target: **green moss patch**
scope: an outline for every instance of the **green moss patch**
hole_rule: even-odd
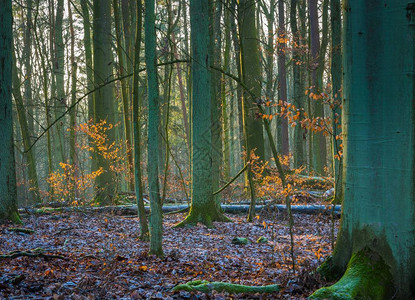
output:
[[[370,299],[377,300],[388,299],[393,288],[393,279],[388,267],[380,256],[376,253],[367,248],[366,248],[354,254],[353,254],[350,260],[346,271],[342,278],[336,283],[329,287],[322,288],[318,290],[310,296],[310,299],[333,299],[337,300],[354,299]]]
[[[182,290],[190,292],[197,291],[205,293],[209,293],[214,290],[218,292],[227,292],[231,294],[244,293],[269,293],[278,292],[280,288],[279,285],[255,286],[248,286],[236,284],[221,282],[211,282],[202,280],[198,280],[178,285],[171,290],[174,291],[178,291]]]

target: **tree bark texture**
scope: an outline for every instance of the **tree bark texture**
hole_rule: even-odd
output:
[[[415,171],[414,160],[415,106],[414,71],[415,41],[413,25],[415,8],[402,0],[386,2],[372,0],[368,1],[350,0],[345,3],[344,30],[344,65],[343,135],[345,144],[344,155],[344,198],[341,229],[333,256],[320,270],[341,274],[347,268],[342,279],[330,288],[322,289],[316,292],[313,297],[318,299],[340,297],[347,299],[365,298],[372,299],[411,299],[415,297],[413,283],[415,279],[415,220],[414,181]],[[383,288],[377,288],[376,277],[368,278],[374,266],[383,275]]]
[[[16,179],[13,134],[12,105],[12,0],[1,0],[0,5],[0,94],[0,142],[2,146],[0,153],[0,221],[11,220],[16,222],[20,222],[20,218],[17,211],[17,198]]]

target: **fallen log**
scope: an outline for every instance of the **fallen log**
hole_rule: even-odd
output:
[[[302,181],[301,185],[313,186],[314,188],[318,188],[318,187],[320,184],[324,190],[324,186],[331,185],[335,184],[333,178],[325,177],[311,176],[307,176],[299,174],[295,175],[296,177]]]
[[[27,213],[34,214],[46,214],[60,212],[104,213],[118,215],[137,215],[137,205],[122,205],[120,206],[88,207],[72,207],[50,208],[28,208],[20,209],[19,213],[23,214]],[[332,205],[292,205],[291,207],[292,211],[298,213],[315,214],[324,213],[331,214],[333,207]],[[249,209],[249,205],[236,205],[221,205],[225,213],[246,213]],[[188,208],[188,205],[165,205],[163,208],[163,213],[169,213],[183,211]],[[286,205],[282,204],[275,204],[271,205],[267,204],[265,205],[257,205],[255,209],[259,210],[266,209],[282,211],[286,211]],[[334,208],[334,215],[340,215],[341,211],[341,206],[337,204]],[[146,212],[149,212],[150,208],[146,206]]]
[[[13,251],[9,253],[1,255],[0,256],[0,261],[3,260],[8,259],[12,259],[20,257],[39,257],[47,259],[50,259],[55,258],[64,260],[66,258],[60,255],[49,254],[45,254],[46,250],[42,248],[35,248],[37,249],[22,251]]]
[[[218,292],[227,292],[231,294],[244,293],[270,293],[277,292],[281,289],[279,285],[255,286],[249,286],[229,283],[221,282],[211,282],[202,280],[198,280],[178,285],[171,290],[174,292],[183,290],[188,292],[197,291],[202,292],[207,294],[212,292],[214,290]]]

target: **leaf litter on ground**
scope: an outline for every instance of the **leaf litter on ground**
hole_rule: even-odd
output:
[[[202,225],[175,229],[174,225],[184,218],[183,214],[165,216],[163,247],[165,256],[161,258],[148,255],[148,243],[139,240],[139,218],[87,213],[63,213],[24,217],[25,227],[36,231],[30,235],[6,230],[10,225],[0,225],[0,254],[7,254],[13,251],[27,251],[42,248],[42,253],[63,256],[64,260],[45,257],[30,257],[6,258],[0,260],[0,298],[13,299],[216,299],[303,299],[324,283],[313,271],[331,253],[331,218],[326,215],[295,214],[295,252],[297,268],[295,276],[291,270],[290,237],[285,214],[271,211],[261,214],[253,223],[246,223],[244,215],[230,215],[233,223],[215,223],[215,228],[207,228]],[[248,285],[260,285],[281,284],[281,291],[271,294],[231,294],[214,292],[209,295],[185,292],[171,292],[172,287],[194,280],[220,281]],[[234,237],[244,237],[250,242],[245,245],[232,244]],[[256,243],[260,237],[267,239],[267,243]],[[338,223],[337,219],[335,225],[337,231]]]

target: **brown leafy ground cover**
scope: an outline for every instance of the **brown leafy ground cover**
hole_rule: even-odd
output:
[[[262,213],[253,223],[245,223],[245,216],[231,215],[233,223],[216,223],[216,228],[210,229],[203,226],[175,229],[174,224],[183,219],[184,215],[169,215],[164,218],[164,259],[148,256],[148,244],[138,239],[138,219],[129,217],[79,213],[66,213],[35,216],[24,216],[25,227],[36,231],[32,234],[10,231],[11,224],[0,225],[0,254],[39,248],[31,253],[44,253],[46,257],[0,258],[0,298],[13,299],[281,299],[304,299],[313,290],[324,284],[317,276],[309,274],[330,252],[330,216],[295,214],[295,242],[297,261],[297,271],[295,276],[291,270],[290,247],[287,223],[284,214],[276,212]],[[174,293],[170,290],[178,284],[198,279],[229,282],[248,285],[280,284],[282,288],[280,292],[272,294],[244,294],[232,295],[214,292],[209,295],[181,291]],[[251,242],[246,245],[237,245],[230,243],[234,237],[245,237]],[[263,235],[270,241],[265,244],[259,244],[255,241]],[[51,258],[46,255],[59,255],[65,258]]]

